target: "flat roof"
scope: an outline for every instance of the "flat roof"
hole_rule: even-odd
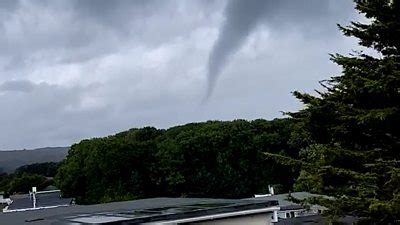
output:
[[[300,207],[302,207],[301,204],[295,203],[289,200],[289,195],[289,193],[283,193],[285,194],[280,194],[268,196],[259,197],[255,198],[248,198],[248,200],[275,200],[279,202],[279,206],[280,206],[282,210],[297,209]],[[325,195],[315,194],[307,192],[292,192],[290,195],[292,197],[299,200],[304,200],[308,198],[316,198],[320,197],[329,199],[333,198]]]
[[[312,225],[319,224],[326,225],[330,224],[330,222],[328,218],[321,215],[308,215],[310,216],[293,217],[295,218],[279,219],[279,221],[274,225]],[[342,224],[349,225],[355,224],[358,220],[358,218],[351,216],[343,216],[345,217],[338,218],[338,222],[341,222]]]
[[[309,215],[311,216],[293,217],[295,218],[279,219],[279,221],[274,225],[306,225],[325,224],[323,225],[328,224],[326,218],[325,218],[320,215]]]
[[[68,207],[64,207],[31,211],[4,213],[0,214],[0,221],[5,224],[25,224],[34,225],[41,224],[45,225],[50,224],[68,224],[75,223],[80,224],[84,223],[89,224],[101,223],[106,224],[107,222],[115,224],[115,222],[121,221],[125,224],[133,224],[160,221],[174,220],[211,215],[244,211],[252,211],[271,208],[278,206],[278,201],[272,200],[243,200],[221,199],[193,198],[153,198],[130,201],[91,205],[72,205]]]
[[[62,193],[54,191],[56,192],[40,193],[36,194],[36,207],[46,207],[53,206],[68,205],[70,204],[72,199],[70,198],[61,198],[60,195]],[[29,195],[30,194],[25,194],[27,195],[20,195],[16,197],[10,196],[13,201],[11,204],[8,208],[8,210],[15,210],[28,209],[33,207],[33,201]]]

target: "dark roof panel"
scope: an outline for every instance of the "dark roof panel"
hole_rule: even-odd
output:
[[[72,199],[70,198],[61,198],[60,196],[60,192],[53,192],[49,193],[40,193],[36,195],[36,207],[46,207],[64,205],[69,205]],[[8,210],[24,209],[33,208],[33,201],[29,195],[27,194],[28,195],[18,197],[18,198],[10,198],[14,201],[12,203],[8,208]]]
[[[131,201],[92,205],[72,205],[68,207],[62,207],[50,209],[20,212],[13,212],[0,214],[0,220],[6,224],[27,224],[31,225],[70,224],[75,220],[87,219],[92,221],[101,218],[103,222],[109,218],[117,219],[120,218],[124,220],[129,220],[129,223],[134,223],[142,221],[154,221],[196,217],[204,215],[212,215],[225,212],[233,212],[277,206],[279,202],[267,200],[256,201],[238,200],[216,199],[186,198],[155,198],[151,199],[146,199]]]

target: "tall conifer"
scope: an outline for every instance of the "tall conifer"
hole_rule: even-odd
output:
[[[366,0],[356,2],[356,9],[368,18],[367,23],[353,22],[349,25],[344,27],[339,25],[339,29],[347,36],[355,37],[359,40],[359,44],[364,47],[374,49],[375,53],[370,54],[360,51],[347,56],[338,54],[332,55],[332,61],[342,67],[342,74],[321,82],[323,90],[314,95],[294,91],[294,95],[306,105],[305,109],[295,113],[288,113],[291,117],[299,122],[303,128],[302,132],[308,136],[309,146],[303,149],[300,154],[303,161],[302,170],[294,189],[328,194],[335,197],[334,201],[326,202],[331,210],[331,215],[338,216],[345,214],[353,214],[363,219],[360,223],[377,224],[400,224],[400,42],[400,0]]]

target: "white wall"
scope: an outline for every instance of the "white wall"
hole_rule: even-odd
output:
[[[272,214],[268,213],[263,214],[249,215],[237,217],[232,217],[230,218],[207,221],[189,223],[186,224],[193,225],[268,225],[272,224],[271,222],[271,218]]]
[[[301,209],[299,210],[293,210],[279,211],[278,216],[280,218],[291,218],[291,216],[287,217],[287,213],[291,214],[289,213],[294,212],[294,217],[298,217],[301,214],[307,211],[305,209]]]

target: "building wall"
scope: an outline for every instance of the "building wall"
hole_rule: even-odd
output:
[[[272,224],[271,220],[272,214],[266,213],[263,214],[249,215],[237,217],[233,217],[224,219],[213,220],[209,221],[196,222],[190,223],[186,223],[189,225],[268,225]]]
[[[301,209],[299,210],[291,210],[279,211],[278,216],[280,218],[284,218],[282,219],[297,217],[301,215],[303,213],[307,211],[305,209]]]

